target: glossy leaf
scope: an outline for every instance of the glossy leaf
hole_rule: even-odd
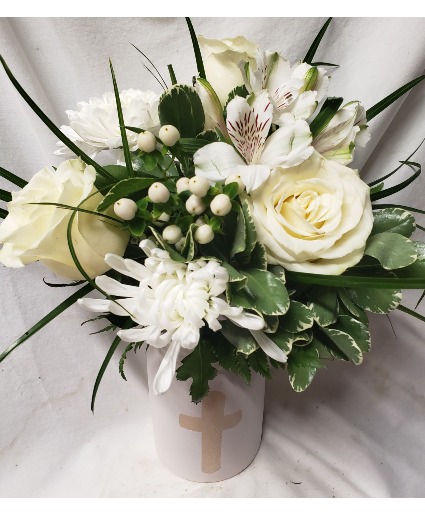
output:
[[[290,384],[296,392],[302,392],[310,385],[318,369],[322,366],[316,351],[312,345],[309,346],[295,349],[288,357],[287,367]]]
[[[314,319],[320,326],[325,327],[335,322],[338,315],[338,302],[336,289],[332,288],[320,287],[322,288],[315,288],[308,292],[309,306],[313,314]]]
[[[297,301],[291,301],[290,306],[286,314],[281,317],[281,321],[280,326],[286,331],[296,333],[300,332],[312,327],[314,322],[314,318],[315,314],[311,308]]]
[[[135,193],[139,193],[144,190],[148,189],[150,185],[154,183],[156,179],[152,178],[142,178],[137,177],[125,179],[119,182],[114,186],[110,190],[100,203],[96,209],[101,212],[106,210],[109,207],[122,198],[125,198]]]
[[[397,308],[402,298],[402,294],[400,290],[380,289],[376,289],[371,287],[367,288],[346,289],[346,292],[355,304],[359,305],[364,310],[379,314],[385,314]]]
[[[336,323],[329,327],[329,329],[335,329],[346,333],[353,338],[359,348],[361,352],[369,352],[371,345],[371,339],[369,331],[367,326],[361,322],[349,316],[341,315],[338,318]]]
[[[404,236],[395,232],[383,232],[372,236],[368,238],[365,251],[365,255],[373,257],[379,261],[385,270],[392,270],[405,267],[415,262],[417,258],[417,253],[413,242]]]
[[[324,36],[329,25],[332,19],[330,16],[320,30],[309,49],[306,55],[305,56],[303,61],[309,64],[311,64],[313,60],[315,54],[323,37]]]
[[[398,208],[387,208],[374,212],[374,221],[372,230],[370,236],[380,233],[397,233],[409,238],[415,230],[415,218],[406,210]]]
[[[355,340],[348,334],[340,330],[327,327],[322,327],[321,330],[340,350],[347,358],[355,364],[358,365],[361,363],[363,358],[361,349],[357,344]]]
[[[250,332],[246,329],[239,327],[232,323],[228,321],[222,321],[222,327],[221,331],[226,338],[230,343],[236,347],[237,351],[245,355],[249,355],[257,350],[259,347],[255,339]]]

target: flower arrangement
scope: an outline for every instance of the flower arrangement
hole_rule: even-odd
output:
[[[367,312],[385,314],[395,308],[425,321],[424,317],[402,305],[402,289],[425,289],[425,243],[410,239],[418,226],[411,212],[420,210],[394,204],[376,203],[410,185],[420,175],[421,165],[410,160],[414,153],[378,181],[366,184],[350,165],[357,148],[366,145],[370,136],[368,122],[425,78],[419,76],[367,110],[359,101],[344,103],[342,98],[326,96],[333,64],[315,62],[313,58],[331,20],[326,22],[303,59],[293,65],[277,52],[263,51],[243,37],[218,41],[196,36],[191,21],[187,19],[198,69],[192,85],[180,84],[169,64],[170,86],[142,52],[163,90],[160,96],[153,92],[130,89],[120,92],[110,63],[114,91],[78,104],[76,111],[67,111],[69,126],[56,127],[22,88],[1,56],[1,63],[17,90],[60,141],[55,154],[67,158],[55,169],[43,168],[29,182],[0,167],[0,176],[21,189],[15,192],[0,190],[0,198],[8,207],[0,210],[0,263],[17,268],[39,260],[59,276],[75,281],[76,291],[0,355],[0,361],[76,301],[108,323],[105,329],[118,331],[99,372],[93,392],[92,409],[104,372],[121,341],[128,343],[120,359],[120,373],[125,379],[124,364],[128,352],[145,346],[163,349],[163,357],[152,386],[156,394],[166,393],[174,379],[191,381],[191,399],[198,403],[207,393],[218,366],[235,373],[249,383],[253,372],[270,378],[272,368],[286,370],[294,391],[304,391],[329,358],[360,364],[370,345]],[[404,166],[410,167],[412,175],[391,188],[384,183]],[[94,160],[99,153],[108,153],[114,164],[100,165]],[[86,298],[95,289],[104,298]]]

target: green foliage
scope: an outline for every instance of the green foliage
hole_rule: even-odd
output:
[[[404,236],[396,232],[384,232],[373,235],[368,239],[365,251],[365,255],[376,258],[381,264],[384,269],[391,270],[406,267],[416,261],[417,255],[414,243]]]
[[[372,231],[370,236],[381,233],[397,233],[408,238],[412,235],[416,227],[415,218],[406,210],[398,208],[385,208],[374,212],[374,221]]]
[[[216,376],[217,370],[211,365],[216,361],[216,357],[207,339],[200,339],[198,344],[191,353],[182,360],[181,366],[177,369],[176,376],[178,380],[185,381],[192,378],[192,383],[190,389],[190,393],[193,402],[197,403],[201,401],[204,396],[208,394],[209,388],[208,382]]]
[[[303,61],[309,64],[312,64],[313,59],[316,52],[322,39],[325,34],[328,27],[333,17],[329,17],[317,35],[305,56]],[[325,63],[314,63],[317,64],[327,64]],[[335,65],[330,65],[333,66]]]
[[[200,78],[206,79],[205,71],[203,63],[202,56],[200,49],[198,40],[193,26],[191,21],[189,17],[186,17],[186,20],[190,34],[195,56],[198,72]]]
[[[135,194],[140,196],[142,192],[146,191],[156,180],[152,178],[144,178],[137,177],[125,179],[119,182],[114,186],[110,190],[99,204],[97,210],[101,212],[106,210],[109,207],[122,198],[130,197]]]
[[[12,199],[12,194],[9,192],[2,189],[0,189],[0,200],[6,202],[10,202]]]
[[[320,134],[328,125],[337,112],[343,101],[343,98],[339,97],[328,97],[324,103],[319,113],[310,124],[310,130],[313,138]]]
[[[296,392],[302,392],[310,385],[316,373],[318,368],[322,367],[318,354],[313,344],[307,345],[309,346],[295,348],[288,357],[287,366],[289,380],[292,387]]]
[[[312,327],[314,322],[314,317],[317,316],[310,306],[305,305],[300,302],[292,300],[287,313],[280,318],[280,325],[284,330],[289,332],[296,333],[303,331]]]
[[[1,167],[0,168],[0,176],[20,188],[24,188],[28,182],[23,179]]]
[[[239,327],[229,321],[225,320],[221,322],[222,326],[221,332],[230,343],[236,348],[237,352],[241,353],[248,356],[254,352],[258,349],[258,345],[255,339],[251,334],[249,330]]]
[[[309,307],[313,315],[314,319],[322,328],[330,325],[336,321],[338,314],[338,304],[337,293],[334,288],[322,287],[318,288],[314,288],[308,292]]]
[[[400,290],[383,289],[379,289],[371,287],[357,288],[355,289],[347,288],[346,291],[352,301],[364,310],[379,314],[384,314],[396,309],[400,302],[402,297],[402,294]]]
[[[200,99],[197,93],[193,89],[188,86],[179,84],[166,91],[161,97],[159,103],[159,116],[161,125],[174,125],[179,131],[182,138],[194,138],[203,131],[205,119],[203,107]]]
[[[402,163],[408,165],[411,169],[416,170],[409,178],[401,182],[394,186],[371,193],[371,199],[373,202],[380,199],[385,198],[394,194],[402,190],[408,186],[418,178],[421,173],[421,164],[409,161],[406,161]]]
[[[248,356],[248,362],[253,371],[258,373],[267,379],[271,379],[271,375],[269,363],[267,355],[260,349],[258,350]]]

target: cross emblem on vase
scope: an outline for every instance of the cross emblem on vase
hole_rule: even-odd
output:
[[[240,410],[231,414],[224,415],[225,397],[224,393],[217,391],[210,391],[208,395],[202,402],[202,410],[201,417],[194,417],[182,414],[179,417],[179,423],[182,428],[202,433],[202,471],[205,473],[213,473],[221,469],[221,462],[222,438],[224,430],[230,429],[238,425],[242,418],[242,411]]]

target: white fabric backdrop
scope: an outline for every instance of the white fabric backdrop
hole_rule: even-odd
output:
[[[16,351],[0,367],[0,496],[38,496],[243,497],[415,497],[424,495],[425,455],[423,439],[425,423],[425,326],[401,313],[391,315],[397,339],[386,317],[372,317],[373,348],[361,367],[338,362],[319,372],[310,389],[301,395],[293,393],[283,372],[268,384],[263,444],[253,464],[239,476],[218,484],[194,484],[175,477],[157,461],[150,424],[144,352],[127,360],[127,384],[118,375],[118,354],[112,361],[99,391],[94,417],[89,408],[92,385],[110,342],[108,335],[87,336],[102,325],[79,327],[88,314],[75,306]],[[141,65],[137,54],[127,42],[137,44],[162,71],[172,61],[179,81],[189,81],[196,70],[184,19],[83,19],[4,19],[0,19],[0,50],[21,83],[58,125],[66,123],[65,109],[74,109],[77,102],[112,89],[107,60],[112,57],[120,88],[157,89],[157,85]],[[333,75],[330,94],[361,101],[368,107],[410,79],[422,74],[425,68],[425,19],[401,19],[335,18],[318,52],[316,58],[342,65]],[[60,162],[52,154],[56,140],[15,92],[4,73],[0,73],[0,165],[27,178],[44,166]],[[360,150],[356,162],[368,181],[389,171],[425,138],[425,89],[420,86],[372,122],[373,138],[366,151]],[[45,287],[41,278],[54,279],[44,268],[36,264],[21,270],[0,269],[0,347],[1,351],[65,297],[70,291]],[[279,50],[292,60],[302,57],[325,19],[293,18],[277,19],[193,18],[196,32],[215,39],[242,34],[266,48]],[[399,202],[423,208],[425,183],[422,179],[398,197]],[[413,308],[418,292],[406,294],[405,303]],[[417,160],[425,164],[425,147],[418,152]]]

